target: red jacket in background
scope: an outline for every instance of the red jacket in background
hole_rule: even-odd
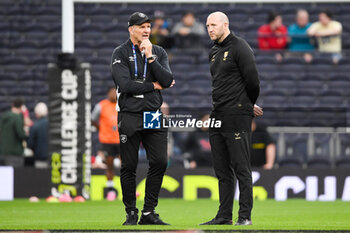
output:
[[[259,48],[263,50],[279,49],[283,49],[286,47],[287,41],[287,28],[283,25],[278,28],[274,31],[272,31],[269,25],[270,24],[266,24],[261,26],[258,30],[258,38]]]

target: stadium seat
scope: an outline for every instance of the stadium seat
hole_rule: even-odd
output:
[[[175,56],[170,59],[169,60],[170,65],[175,64],[195,64],[196,62],[194,57],[188,56]]]
[[[295,133],[286,133],[285,136],[286,146],[285,151],[285,155],[289,156],[298,157],[301,161],[305,161],[307,155],[308,135],[309,134]]]
[[[278,162],[279,167],[282,168],[302,168],[303,164],[303,163],[299,158],[295,158],[290,156],[289,157],[285,157],[281,158]]]
[[[284,58],[282,62],[284,64],[295,64],[300,65],[305,64],[305,62],[303,58],[293,57],[286,57],[288,58]]]
[[[316,156],[309,159],[308,159],[307,163],[307,167],[310,168],[330,168],[331,166],[331,161],[326,157]]]
[[[337,157],[335,164],[336,164],[336,168],[343,168],[350,169],[350,157],[348,156],[342,156],[338,158]]]
[[[315,81],[325,81],[327,78],[328,77],[324,74],[308,73],[306,73],[303,77],[302,75],[302,80]]]
[[[331,150],[330,146],[333,142],[333,139],[331,134],[326,134],[317,133],[313,134],[314,138],[314,155],[319,157],[323,155],[327,155],[331,154]]]
[[[267,96],[276,96],[276,98],[281,97],[286,97],[288,96],[293,92],[288,89],[284,88],[274,89],[274,88],[270,90],[267,90],[264,94]]]
[[[318,90],[313,88],[311,88],[305,87],[307,88],[298,87],[297,89],[296,87],[294,94],[293,92],[294,96],[291,98],[294,98],[296,96],[305,96],[316,97],[318,93]]]
[[[349,93],[348,91],[350,87],[350,82],[346,81],[339,81],[335,80],[333,81],[327,82],[327,89],[329,90],[333,90],[341,92],[344,95],[350,94]]]
[[[340,107],[344,106],[345,108],[346,104],[345,99],[342,98],[344,97],[338,96],[321,96],[318,98],[320,106],[331,107]]]
[[[311,21],[317,20],[319,8],[325,4],[296,3],[256,4],[217,3],[211,4],[131,4],[127,3],[119,4],[75,4],[75,51],[81,61],[92,63],[92,70],[93,80],[110,82],[109,60],[113,49],[128,38],[127,21],[130,14],[141,9],[151,17],[155,9],[163,10],[170,26],[179,21],[185,10],[192,10],[197,13],[199,19],[204,22],[209,13],[216,10],[221,10],[228,13],[233,31],[246,39],[253,49],[257,47],[257,30],[266,20],[268,11],[278,10],[282,13],[285,23],[294,20],[295,10],[301,7],[309,10]],[[274,51],[262,51],[255,49],[256,58],[261,82],[261,92],[260,103],[267,107],[272,107],[281,111],[265,115],[266,121],[273,125],[285,124],[290,125],[344,125],[344,116],[335,110],[340,106],[346,107],[349,102],[350,75],[348,65],[350,61],[344,49],[345,56],[340,60],[338,65],[333,65],[331,59],[315,53],[313,62],[305,65],[301,59],[287,59],[281,64],[275,64]],[[36,86],[40,86],[47,82],[47,63],[54,61],[61,48],[61,1],[48,1],[44,3],[40,0],[29,3],[25,2],[18,4],[10,0],[2,0],[0,6],[0,31],[5,39],[1,42],[0,55],[0,62],[3,68],[0,72],[1,95],[12,93],[12,85],[19,85],[12,82],[7,90],[7,83],[1,81],[5,79],[39,82]],[[168,51],[172,71],[177,82],[176,88],[164,91],[174,97],[181,93],[190,94],[189,86],[193,85],[192,92],[202,96],[210,96],[210,74],[208,60],[208,49],[212,44],[207,35],[199,38],[206,48],[190,49],[183,49],[173,48]],[[298,113],[286,115],[281,108],[300,107],[310,108],[325,105],[329,107],[329,113],[320,113],[315,121],[306,117],[300,120]],[[343,25],[343,45],[349,44],[349,28],[348,4],[337,4],[329,3],[337,18]],[[204,78],[209,83],[192,83],[192,80],[200,80]],[[33,93],[41,98],[48,91],[43,88],[41,94]],[[197,102],[202,105],[206,105],[208,100]],[[197,100],[193,99],[189,105],[195,105]]]
[[[340,149],[340,154],[344,156],[350,157],[350,134],[348,133],[342,133],[340,134],[339,135],[339,140],[340,144],[339,147],[340,145],[339,151]]]
[[[332,81],[350,81],[350,75],[348,74],[338,73],[340,74],[335,74],[330,76],[329,80]]]
[[[325,90],[321,92],[320,95],[321,96],[342,96],[343,94],[344,93],[340,90]]]
[[[274,58],[270,56],[257,56],[256,59],[256,63],[259,64],[276,64],[276,62],[275,58]]]
[[[289,102],[291,107],[314,107],[318,106],[316,97],[311,96],[297,96],[297,95],[289,98]]]
[[[261,103],[262,101],[262,106],[267,107],[280,107],[284,105],[288,102],[288,98],[284,96],[276,95],[278,96],[265,96],[261,98],[260,99]]]
[[[312,60],[311,64],[318,64],[333,65],[333,62],[331,58],[329,57],[314,57]]]
[[[322,81],[310,80],[306,80],[298,82],[298,83],[297,87],[300,88],[305,88],[317,90],[321,90],[325,88],[325,86],[323,82]]]

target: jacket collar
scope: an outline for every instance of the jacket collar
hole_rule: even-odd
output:
[[[133,43],[132,42],[130,38],[129,38],[127,42],[130,47],[132,48]],[[140,52],[138,45],[135,45],[135,48],[136,52]]]
[[[232,38],[233,38],[233,34],[231,33],[220,43],[216,42],[214,43],[221,47],[222,46],[223,46],[227,45]]]

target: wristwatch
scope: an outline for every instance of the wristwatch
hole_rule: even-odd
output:
[[[157,58],[155,57],[157,56],[153,55],[149,57],[147,57],[147,61],[155,60]]]

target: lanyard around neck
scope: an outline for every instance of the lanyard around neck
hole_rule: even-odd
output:
[[[133,54],[134,57],[135,71],[134,75],[137,79],[138,75],[138,71],[137,60],[136,52],[134,44],[132,44]],[[145,55],[144,71],[143,76],[143,80],[147,79],[146,78],[147,70],[147,59]]]

